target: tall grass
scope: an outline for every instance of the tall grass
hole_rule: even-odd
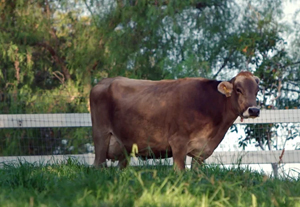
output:
[[[275,206],[300,206],[300,179],[272,179],[258,172],[237,168],[223,169],[218,166],[203,166],[196,170],[188,170],[182,173],[177,173],[173,171],[172,167],[166,166],[130,167],[124,170],[120,170],[116,168],[98,169],[82,165],[72,160],[68,160],[65,164],[43,165],[37,165],[26,163],[16,165],[12,164],[6,165],[0,170],[0,206],[104,206],[176,206],[180,207],[189,206],[198,206],[202,207],[211,206],[234,206],[257,207],[264,206],[268,207]]]

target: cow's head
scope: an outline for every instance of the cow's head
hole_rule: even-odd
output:
[[[260,81],[258,77],[254,76],[251,72],[240,72],[238,75],[228,82],[226,81],[219,83],[218,87],[218,91],[225,95],[225,96],[231,100],[231,104],[235,112],[242,118],[250,118],[248,117],[254,118],[259,116],[260,110],[256,103],[256,97],[259,89],[258,85]]]

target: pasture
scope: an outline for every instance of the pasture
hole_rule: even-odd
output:
[[[182,173],[177,173],[169,166],[155,166],[129,167],[123,170],[115,168],[110,168],[98,170],[78,163],[70,159],[62,164],[54,164],[36,165],[28,163],[8,164],[4,165],[0,170],[0,205],[13,207],[16,206],[44,206],[133,206],[199,206],[203,207],[210,206],[240,206],[251,207],[291,206],[295,207],[300,206],[300,179],[274,179],[266,176],[259,172],[252,171],[249,169],[242,169],[238,167],[226,169],[219,166],[207,165],[202,166],[197,170],[187,170]]]

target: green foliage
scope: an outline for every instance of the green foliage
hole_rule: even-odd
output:
[[[273,124],[269,123],[271,124],[255,124],[247,125],[245,129],[245,131],[246,137],[241,139],[239,143],[240,147],[243,147],[244,150],[247,145],[247,143],[252,143],[253,139],[255,139],[255,141],[262,150],[265,150],[264,145],[265,147],[267,143],[269,146],[269,150],[271,150],[270,147],[271,149],[270,144],[272,147],[271,140],[272,138],[277,135],[277,130],[279,126],[278,124]]]
[[[122,171],[116,168],[111,168],[98,170],[93,168],[81,165],[75,161],[69,159],[63,164],[46,164],[42,166],[26,163],[15,165],[9,164],[0,169],[0,201],[2,206],[41,206],[45,205],[50,206],[248,206],[295,206],[299,205],[300,185],[299,179],[271,179],[260,173],[252,171],[248,169],[232,168],[226,169],[216,166],[203,166],[197,171],[188,171],[181,173],[177,173],[170,167],[166,166],[130,167]]]
[[[283,15],[282,0],[268,1],[257,0],[248,2],[225,0],[188,0],[184,1],[150,0],[87,0],[65,1],[33,0],[29,1],[16,0],[0,2],[0,113],[58,113],[87,112],[89,108],[88,98],[91,87],[104,77],[121,76],[154,80],[171,79],[192,76],[232,78],[232,71],[249,70],[254,72],[261,80],[263,92],[260,96],[261,105],[266,107],[270,105],[274,108],[290,108],[299,107],[300,64],[299,41],[299,21],[294,21],[293,25],[279,22]],[[20,136],[19,132],[0,131],[1,143],[6,143],[7,134]],[[76,137],[83,139],[81,130],[69,132],[70,139]],[[25,137],[32,137],[35,132],[26,131]],[[8,142],[10,147],[19,146],[17,142]],[[287,45],[287,34],[293,38]],[[282,94],[277,99],[272,101],[278,94]],[[299,11],[293,16],[296,20]],[[14,152],[19,151],[15,147]]]
[[[42,155],[75,154],[80,154],[89,153],[93,152],[93,148],[91,136],[91,129],[85,127],[83,128],[50,128],[28,129],[20,128],[22,129],[1,129],[1,136],[6,138],[0,140],[0,156],[15,156],[38,155]]]
[[[188,76],[195,76],[212,77],[227,70],[256,68],[256,73],[261,77],[266,88],[284,74],[281,70],[272,77],[268,75],[278,63],[285,65],[290,61],[284,49],[280,45],[284,41],[281,34],[284,27],[277,22],[282,14],[281,0],[263,2],[263,7],[260,0],[245,5],[230,1],[201,0],[177,1],[134,1],[106,1],[102,0],[90,1],[40,1],[34,0],[29,2],[17,0],[0,4],[1,23],[0,46],[3,54],[0,58],[0,81],[2,93],[15,93],[26,96],[31,100],[33,95],[48,93],[45,98],[51,100],[48,95],[65,94],[71,89],[75,90],[71,95],[86,97],[86,104],[91,86],[103,77],[120,75],[135,78],[153,79],[176,78]]]

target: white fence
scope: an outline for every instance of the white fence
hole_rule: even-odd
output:
[[[0,115],[0,128],[24,128],[59,127],[91,127],[90,113],[65,113],[63,114],[28,114]],[[206,163],[214,163],[218,164],[221,163],[225,165],[238,163],[243,164],[266,164],[283,162],[284,163],[300,163],[300,150],[285,150],[281,160],[282,151],[243,151],[225,152],[215,151],[211,157],[206,160]],[[262,110],[259,118],[253,119],[247,119],[240,123],[239,117],[235,122],[235,124],[282,123],[300,123],[300,109],[291,109],[289,110]],[[81,162],[89,165],[93,163],[94,154],[84,154],[82,155],[64,155],[42,156],[24,156],[20,157],[16,156],[0,157],[0,162],[6,162],[20,159],[30,162],[43,162],[64,160],[67,157],[76,157]],[[132,159],[130,164],[135,165],[140,164],[140,161]],[[188,157],[186,164],[190,165],[192,159]],[[150,160],[147,164],[152,164],[158,161],[154,160]],[[168,159],[163,162],[168,162],[172,165],[172,159]]]
[[[91,118],[89,113],[58,113],[56,114],[6,114],[0,115],[0,128],[29,128],[52,127],[91,127]],[[242,123],[238,117],[234,124],[241,124],[276,123],[300,123],[300,109],[291,109],[287,110],[262,110],[260,115],[261,116],[255,119],[245,119]]]
[[[282,155],[282,151],[240,151],[224,152],[216,151],[212,156],[208,158],[205,162],[209,164],[220,164],[229,165],[238,163],[243,164],[261,164],[280,163],[278,162],[287,163],[300,163],[300,150],[289,150],[284,152],[283,158],[280,161],[280,156]],[[58,161],[62,161],[68,158],[76,158],[80,162],[85,164],[92,165],[94,160],[95,155],[91,153],[86,154],[68,155],[46,155],[24,156],[6,156],[0,157],[0,162],[9,162],[18,160],[18,159],[29,162],[46,163],[53,163]],[[150,159],[146,161],[139,160],[139,159],[132,158],[130,165],[139,165],[143,163],[154,164],[160,162],[164,163],[173,164],[173,160],[171,158],[162,160],[154,160]],[[187,158],[187,165],[191,165],[191,158]]]

